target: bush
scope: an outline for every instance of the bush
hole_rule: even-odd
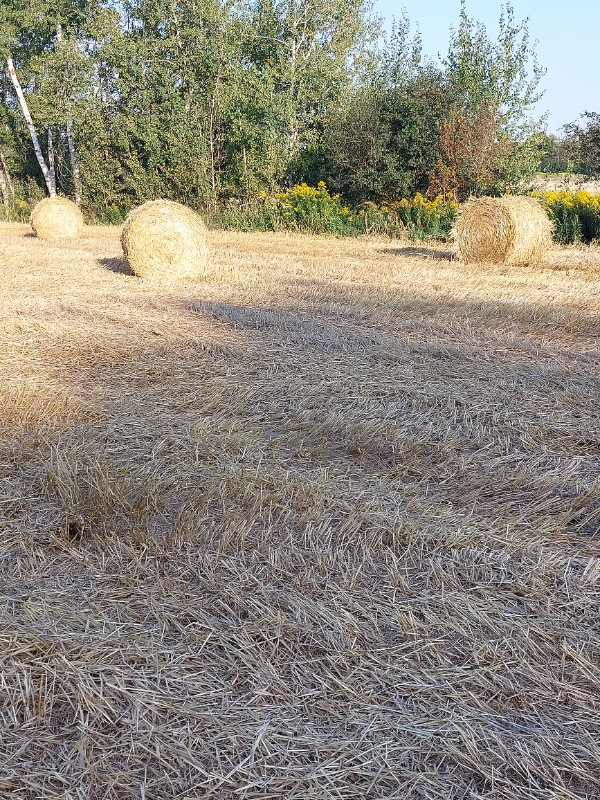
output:
[[[370,202],[362,205],[359,212],[364,222],[365,232],[382,233],[391,233],[395,235],[408,234],[410,238],[421,239],[446,239],[451,231],[459,205],[450,196],[444,197],[440,195],[433,200],[428,200],[418,193],[412,200],[403,199],[396,202],[376,204]]]
[[[31,214],[31,205],[26,201],[19,198],[13,198],[9,206],[0,205],[0,218],[4,221],[26,223],[28,222]]]
[[[324,182],[320,182],[315,189],[304,183],[275,194],[261,193],[251,201],[243,202],[235,198],[231,199],[218,211],[207,214],[207,220],[212,227],[243,230],[293,230],[340,235],[376,234],[396,237],[405,235],[417,239],[446,239],[455,220],[458,204],[449,198],[439,197],[430,201],[418,193],[413,200],[403,199],[399,201],[379,204],[368,202],[354,210],[344,204],[339,195],[330,195]]]
[[[123,223],[126,215],[124,213],[114,202],[105,207],[101,218],[102,224],[119,225]]]
[[[270,194],[263,191],[250,201],[242,201],[236,198],[230,198],[219,210],[206,213],[207,220],[212,227],[243,230],[295,230],[316,233],[329,233],[339,235],[357,235],[365,231],[362,223],[341,200],[339,195],[330,195],[324,182],[320,182],[315,189],[303,183],[281,192]]]
[[[215,210],[206,209],[201,212],[209,227],[219,229],[230,229],[244,231],[277,231],[285,228],[285,223],[281,215],[276,197],[263,191],[258,196],[247,201],[243,201],[237,198],[231,198],[219,208]]]
[[[600,195],[593,195],[585,191],[551,191],[547,192],[537,192],[533,194],[543,201],[555,225],[554,237],[557,242],[563,244],[580,243],[589,243],[600,240]]]
[[[84,210],[87,218],[91,220],[94,224],[105,225],[119,225],[123,223],[127,213],[126,209],[118,207],[114,202],[108,203],[98,200],[85,202]]]
[[[316,188],[309,187],[305,182],[276,195],[281,215],[287,226],[293,229],[305,230],[318,233],[355,234],[362,232],[360,226],[348,207],[344,205],[338,195],[330,195],[324,182],[320,181]]]

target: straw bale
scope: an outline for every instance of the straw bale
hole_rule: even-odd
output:
[[[121,237],[121,242],[125,256],[133,272],[140,277],[149,277],[166,280],[200,279],[206,276],[209,253],[206,240],[206,228],[200,216],[187,207],[172,201],[160,199],[146,203],[130,212],[125,222]]]
[[[458,257],[463,263],[480,262],[515,264],[526,264],[539,261],[551,246],[552,240],[552,224],[545,210],[538,200],[530,197],[516,196],[506,196],[499,198],[485,197],[471,200],[464,205],[460,211],[453,233]]]
[[[84,228],[84,221],[81,211],[75,203],[64,197],[56,196],[44,198],[33,209],[30,220],[31,225],[38,237],[48,240],[75,238],[81,236]]]

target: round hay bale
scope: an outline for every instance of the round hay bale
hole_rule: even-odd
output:
[[[35,206],[31,214],[30,223],[37,236],[43,239],[50,240],[76,238],[81,235],[85,226],[82,214],[77,205],[67,198],[57,196],[53,197],[46,197]]]
[[[168,281],[189,279],[197,280],[206,276],[209,257],[209,252],[206,240],[207,234],[206,227],[199,215],[189,208],[173,201],[160,199],[148,202],[130,212],[125,221],[122,232],[121,241],[125,256],[134,274],[140,277],[150,277]]]
[[[526,264],[539,261],[551,246],[553,225],[541,203],[535,198],[520,196],[505,196],[499,198],[485,197],[468,201],[460,209],[453,232],[456,250],[459,260],[465,263],[480,262],[515,264]]]

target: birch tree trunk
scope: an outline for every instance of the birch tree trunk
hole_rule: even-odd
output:
[[[213,96],[210,110],[209,127],[209,137],[211,160],[211,182],[213,193],[213,203],[214,201],[214,196],[216,189],[216,180],[215,157],[214,131],[215,113],[215,101]]]
[[[77,153],[74,140],[72,133],[72,118],[70,110],[68,110],[67,115],[66,126],[67,138],[70,156],[74,189],[74,198],[77,205],[81,204],[82,196],[82,185]]]
[[[47,142],[48,156],[48,165],[52,183],[56,188],[56,179],[55,158],[53,142],[53,137],[51,128],[48,128]]]
[[[73,121],[71,107],[68,97],[66,103],[66,129],[67,139],[71,163],[72,173],[74,188],[74,197],[76,205],[80,205],[82,198],[82,189],[81,176],[79,168],[77,152],[72,131],[73,131]],[[62,26],[59,21],[57,24],[57,42],[62,42]]]
[[[26,100],[16,73],[12,57],[8,56],[7,65],[10,77],[22,110],[23,115],[30,133],[35,153],[47,187],[48,193],[51,197],[56,196],[56,188],[51,176],[50,171],[45,161],[39,142]]]
[[[4,170],[3,161],[0,156],[0,188],[2,195],[3,202],[4,206],[8,208],[10,204],[10,198],[5,171]]]
[[[2,150],[0,150],[0,166],[2,170],[3,175],[8,187],[9,195],[14,195],[14,189],[11,177],[4,154]]]

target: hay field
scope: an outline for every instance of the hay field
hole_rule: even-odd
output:
[[[590,800],[600,797],[600,252],[556,249],[536,268],[461,266],[438,251],[395,243],[262,234],[212,233],[214,278],[167,288],[127,275],[115,229],[91,229],[82,240],[60,246],[34,239],[24,225],[0,228],[0,797],[18,800],[267,800]]]

